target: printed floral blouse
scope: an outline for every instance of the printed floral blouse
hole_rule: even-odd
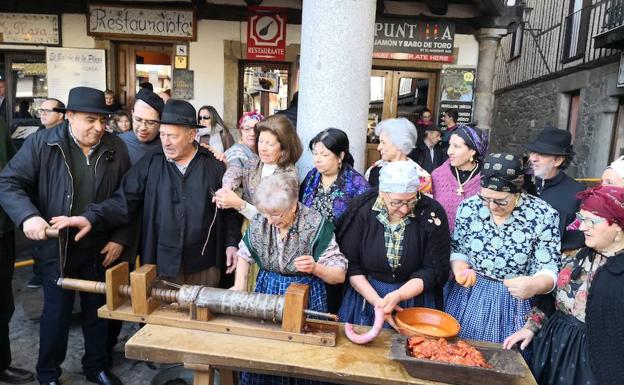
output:
[[[555,281],[560,263],[560,238],[558,226],[559,221],[557,212],[541,199],[522,193],[517,205],[504,223],[497,225],[491,218],[490,210],[481,201],[477,195],[463,201],[458,208],[454,232],[451,243],[451,260],[465,260],[478,274],[497,280],[529,275],[541,274],[550,275]]]
[[[567,315],[572,315],[580,321],[585,322],[585,312],[588,292],[595,273],[600,267],[606,263],[609,258],[597,253],[593,253],[587,258],[579,259],[574,256],[565,257],[563,267],[558,274],[556,298],[555,305],[556,309]],[[529,312],[525,328],[537,333],[541,327],[545,318],[545,313],[536,306]],[[576,269],[577,272],[576,277],[572,277]]]

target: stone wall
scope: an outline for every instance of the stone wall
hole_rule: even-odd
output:
[[[623,92],[615,86],[618,68],[617,62],[582,71],[561,77],[532,84],[522,87],[503,91],[496,94],[494,108],[490,151],[519,153],[526,152],[526,145],[532,141],[544,126],[553,126],[566,129],[571,92],[580,91],[580,99],[579,119],[574,143],[575,159],[567,171],[569,175],[576,177],[599,177],[610,160],[610,150],[613,133],[613,127],[618,104],[618,98]]]

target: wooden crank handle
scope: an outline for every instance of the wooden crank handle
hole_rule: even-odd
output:
[[[49,227],[45,229],[45,234],[47,238],[58,238],[59,236],[59,230],[54,228]]]

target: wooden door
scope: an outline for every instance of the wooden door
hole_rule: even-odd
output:
[[[373,69],[371,73],[371,92],[369,106],[366,153],[366,165],[370,166],[376,161],[380,159],[380,155],[377,146],[378,141],[374,132],[375,127],[381,120],[399,117],[405,117],[415,123],[422,108],[426,107],[435,112],[436,103],[438,74],[434,72],[400,71]]]

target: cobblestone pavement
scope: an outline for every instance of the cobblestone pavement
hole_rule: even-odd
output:
[[[39,338],[39,321],[42,305],[42,289],[27,289],[27,284],[32,275],[32,267],[17,268],[13,280],[14,301],[16,309],[11,321],[10,328],[11,345],[13,358],[12,365],[29,370],[34,371],[38,354]],[[158,371],[148,367],[146,363],[126,359],[124,355],[124,343],[139,329],[137,324],[124,323],[119,342],[114,351],[114,366],[112,370],[127,385],[150,385],[152,379]],[[61,379],[63,385],[70,385],[89,384],[82,373],[81,360],[84,350],[82,332],[79,321],[72,323],[69,338],[67,355],[62,367],[63,373]],[[25,248],[22,240],[18,240],[18,259],[27,259],[27,246]],[[39,382],[32,382],[28,385],[37,385]]]

